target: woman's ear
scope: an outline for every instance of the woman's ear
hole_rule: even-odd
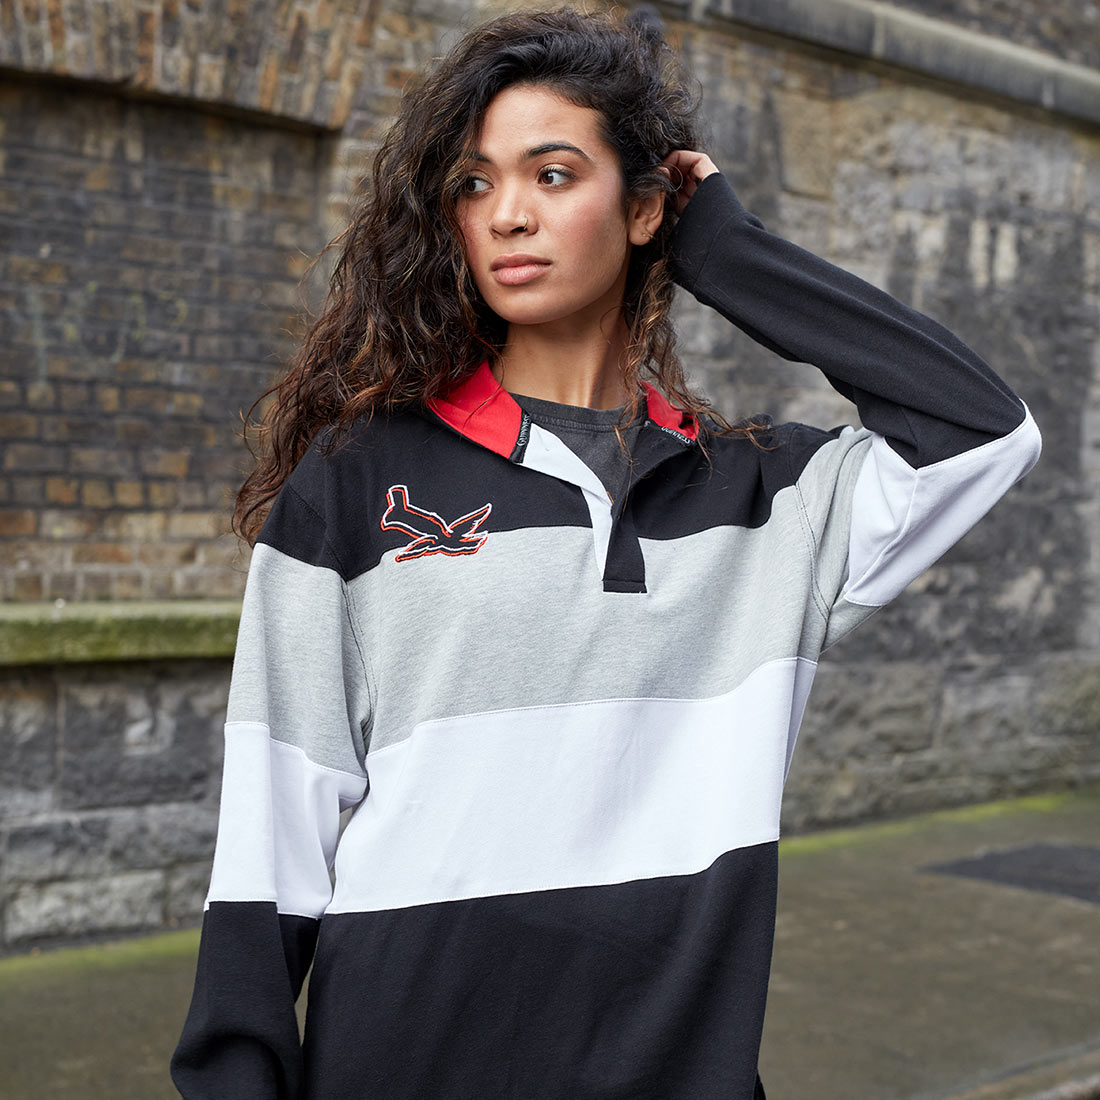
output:
[[[665,203],[665,195],[663,191],[657,191],[649,195],[633,200],[628,208],[628,238],[631,244],[640,246],[648,243],[656,233],[663,219]]]

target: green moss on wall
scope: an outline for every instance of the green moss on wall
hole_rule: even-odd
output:
[[[178,601],[93,603],[40,603],[0,604],[0,666],[102,661],[227,657],[233,654],[240,613],[239,601]]]

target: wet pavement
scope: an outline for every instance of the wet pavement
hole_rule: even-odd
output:
[[[903,822],[796,838],[783,843],[775,957],[761,1065],[770,1100],[812,1097],[816,1100],[1023,1100],[1057,1087],[1079,1087],[1064,1100],[1100,1097],[1100,884],[1083,848],[1100,855],[1100,789],[1074,795],[1028,799],[924,816]],[[1029,850],[1042,845],[1050,863],[1055,850],[1071,849],[1081,873],[1064,875],[1063,892],[1051,891],[1051,876],[1030,865]],[[995,855],[1013,884],[935,867]]]
[[[770,1100],[1088,1100],[1100,1097],[1100,787],[1068,795],[1042,797],[932,814],[899,822],[792,838],[781,844],[780,898],[774,967],[761,1067]],[[155,1100],[176,1097],[165,1071],[189,998],[198,935],[190,931],[0,960],[0,1100]]]
[[[46,952],[37,957],[24,956],[0,960],[0,1100],[156,1100],[178,1096],[167,1076],[167,1062],[189,1001],[198,941],[197,932],[185,932],[97,946]]]

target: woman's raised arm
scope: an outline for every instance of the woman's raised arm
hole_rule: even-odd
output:
[[[774,234],[742,206],[726,180],[705,155],[680,150],[664,162],[685,177],[681,190],[687,197],[672,242],[672,274],[678,283],[762,344],[787,359],[816,364],[837,390],[854,402],[864,426],[875,436],[855,490],[845,601],[865,607],[885,604],[959,539],[1039,458],[1040,435],[1023,402],[974,351],[941,325],[852,274]],[[843,632],[841,615],[831,637]]]

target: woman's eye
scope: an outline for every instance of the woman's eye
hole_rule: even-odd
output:
[[[552,186],[560,186],[571,181],[575,178],[572,172],[560,167],[549,167],[541,170],[539,174],[540,181]]]
[[[472,194],[481,193],[489,187],[488,181],[480,177],[470,176],[464,179],[461,186],[461,190],[463,194]]]

